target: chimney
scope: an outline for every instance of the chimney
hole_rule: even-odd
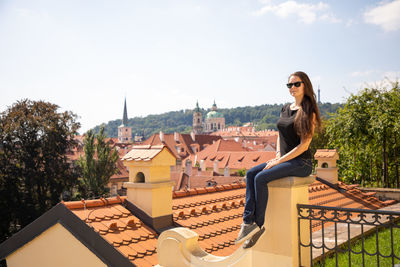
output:
[[[325,180],[333,184],[337,184],[338,182],[338,167],[336,166],[336,162],[339,158],[339,156],[336,150],[337,149],[317,149],[316,154],[315,152],[314,158],[318,161],[318,165],[316,169],[316,176]]]
[[[225,177],[229,177],[230,175],[230,170],[228,166],[227,165],[224,169],[224,175]]]
[[[193,141],[195,141],[195,134],[193,130],[190,134]]]
[[[124,182],[124,187],[127,188],[127,209],[146,224],[151,226],[157,230],[173,226],[172,207],[172,189],[175,183],[170,179],[171,167],[176,164],[176,159],[166,146],[162,145],[149,147],[135,146],[122,159],[124,165],[129,168],[129,182]]]
[[[160,142],[161,141],[163,144],[164,140],[164,134],[161,130],[159,133]]]
[[[219,172],[218,163],[220,162],[217,160],[215,160],[213,166],[213,171],[217,173]]]
[[[201,171],[206,171],[205,161],[204,160],[200,160],[200,167]]]
[[[189,158],[187,161],[186,159],[185,166],[185,173],[189,176],[191,176],[192,168],[192,162]]]
[[[174,132],[174,138],[175,142],[179,142],[179,134],[176,132]]]

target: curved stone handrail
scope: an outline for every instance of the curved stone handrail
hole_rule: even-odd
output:
[[[163,232],[158,239],[157,251],[158,251],[159,266],[166,267],[200,266],[219,267],[233,266],[237,267],[242,266],[250,266],[251,259],[250,250],[245,250],[241,245],[235,252],[229,256],[223,257],[213,255],[206,252],[199,247],[198,240],[198,234],[191,230],[183,227],[178,227]]]

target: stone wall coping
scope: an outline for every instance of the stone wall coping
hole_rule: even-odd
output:
[[[297,177],[293,176],[279,179],[268,183],[268,187],[277,187],[284,188],[297,187],[307,185],[307,186],[315,181],[315,176],[310,176],[312,175],[305,177]]]
[[[382,192],[389,192],[400,193],[400,189],[394,188],[381,188],[365,187],[357,187],[359,190],[364,191]]]

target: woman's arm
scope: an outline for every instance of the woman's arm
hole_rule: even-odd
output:
[[[276,157],[274,158],[280,158],[281,154],[280,149],[280,141],[279,132],[278,135],[276,147]]]
[[[313,115],[313,122],[310,137],[304,138],[302,138],[300,144],[294,148],[282,157],[277,157],[276,158],[272,160],[267,162],[267,167],[266,165],[265,169],[268,169],[276,165],[290,160],[298,156],[307,150],[312,140],[312,135],[313,137],[316,122],[316,118],[314,113]],[[280,156],[280,152],[279,155]]]

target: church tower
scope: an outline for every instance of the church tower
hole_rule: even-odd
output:
[[[123,116],[122,123],[118,128],[118,142],[121,143],[130,143],[132,138],[132,131],[131,127],[128,127],[128,119],[126,102],[126,98],[125,97]]]
[[[214,103],[212,106],[211,111],[207,113],[205,120],[205,132],[207,133],[216,132],[221,130],[225,128],[225,120],[224,115],[220,112],[218,112],[218,109],[214,99]]]
[[[197,100],[195,111],[194,109],[193,118],[193,132],[196,134],[201,134],[203,132],[202,119],[202,114],[199,107],[198,102]]]

